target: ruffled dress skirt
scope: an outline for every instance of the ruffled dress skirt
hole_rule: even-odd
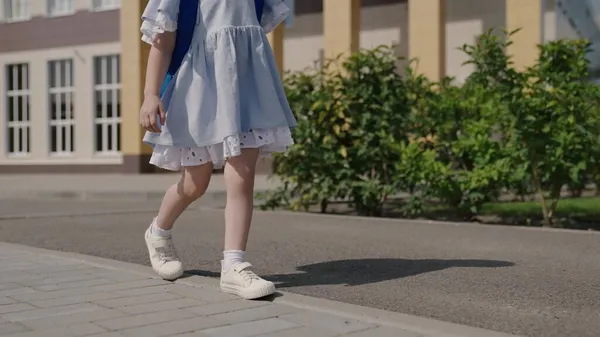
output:
[[[197,23],[190,48],[179,69],[170,82],[162,98],[166,113],[166,122],[159,133],[146,133],[143,140],[154,148],[150,163],[164,169],[176,171],[184,167],[212,163],[215,168],[221,168],[228,158],[240,155],[243,148],[259,148],[262,156],[285,151],[293,142],[290,129],[296,126],[296,121],[288,104],[271,48],[265,35],[284,20],[289,10],[281,0],[266,0],[262,20],[257,19],[253,0],[201,0],[199,6]],[[176,30],[179,0],[150,0],[143,15],[142,40],[152,44],[158,33]]]

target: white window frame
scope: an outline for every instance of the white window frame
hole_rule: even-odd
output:
[[[48,16],[53,17],[63,16],[67,15],[71,15],[75,13],[75,0],[47,0],[47,10]]]
[[[121,154],[120,143],[120,131],[121,126],[120,105],[121,84],[119,71],[120,63],[120,54],[112,54],[110,55],[99,55],[95,57],[93,62],[94,72],[94,89],[94,150],[97,155],[102,155],[113,156]],[[112,105],[111,116],[109,116],[108,101],[109,94],[112,102],[117,102]],[[101,126],[101,144],[98,144],[97,126]],[[97,76],[98,72],[96,68],[98,64],[100,68],[100,77],[99,82]],[[97,115],[98,104],[101,106],[100,116]],[[109,71],[113,82],[108,84]],[[111,142],[109,143],[109,128],[113,128],[110,136]],[[100,98],[101,102],[97,102],[98,93],[100,93]],[[110,68],[108,62],[111,58]]]
[[[31,113],[29,104],[30,100],[29,73],[29,63],[14,63],[5,65],[6,74],[5,78],[6,88],[6,103],[5,107],[6,135],[6,152],[9,157],[26,157],[30,155],[31,151]],[[13,103],[13,112],[9,111],[10,105],[8,101],[18,97],[23,97],[22,106],[25,111],[21,111],[21,120],[19,117],[18,105]],[[14,130],[12,139],[13,145],[13,151],[10,150],[10,129]],[[13,81],[12,90],[9,82],[9,72],[12,72],[12,79]],[[9,120],[11,112],[13,116],[13,121]],[[19,68],[21,68],[20,81],[19,80]],[[21,82],[22,87],[18,87],[19,82]]]
[[[53,74],[55,81],[54,85],[49,81],[48,86],[48,93],[49,97],[48,104],[48,118],[49,136],[48,151],[53,156],[72,156],[75,151],[75,110],[74,106],[75,98],[74,69],[74,63],[72,59],[60,59],[48,61],[49,80]],[[52,116],[52,105],[55,101],[57,106],[56,116]],[[62,105],[62,98],[63,94],[65,98],[65,110],[63,116]],[[52,139],[53,129],[56,130],[55,135],[57,139]],[[56,144],[56,149],[51,148],[54,141]],[[64,76],[64,83],[60,82]]]
[[[92,4],[92,9],[95,11],[103,11],[119,9],[121,6],[121,1],[123,0],[91,0]]]
[[[31,19],[29,8],[29,0],[2,0],[3,12],[3,20],[8,23],[13,22],[25,21]],[[20,11],[16,13],[15,7],[16,9],[18,3],[19,5]]]

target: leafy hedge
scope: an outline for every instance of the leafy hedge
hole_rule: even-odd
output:
[[[490,31],[479,38],[476,44],[462,46],[475,70],[460,86],[450,77],[436,83],[407,69],[402,77],[398,72],[393,48],[384,46],[355,53],[336,66],[286,75],[285,82],[288,98],[299,123],[294,132],[296,144],[286,153],[275,157],[274,171],[283,181],[282,187],[267,194],[262,208],[286,207],[295,210],[306,210],[313,205],[320,205],[322,212],[326,212],[330,203],[337,200],[347,201],[361,215],[382,216],[389,200],[403,195],[402,212],[405,217],[420,216],[427,204],[441,204],[469,217],[478,214],[484,204],[507,194],[520,196],[537,195],[546,225],[550,226],[564,186],[580,192],[586,183],[600,181],[600,88],[587,80],[589,64],[586,58],[591,46],[587,41],[562,40],[540,45],[540,55],[535,65],[523,71],[516,70],[505,51],[512,34],[498,35]]]

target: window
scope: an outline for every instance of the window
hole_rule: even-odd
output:
[[[95,57],[94,62],[94,71],[95,123],[95,150],[101,154],[115,154],[120,152],[120,144],[121,132],[120,128],[121,118],[121,102],[120,79],[120,59],[119,55],[102,56]]]
[[[75,126],[74,111],[74,87],[73,60],[56,60],[49,62],[48,66],[49,74],[49,102],[50,152],[53,154],[72,154],[74,151]]]
[[[3,0],[4,10],[4,19],[7,21],[16,21],[27,20],[29,19],[28,2],[30,0]]]
[[[92,0],[92,5],[94,10],[98,11],[103,10],[110,10],[117,9],[119,8],[121,4],[121,0]]]
[[[55,16],[66,15],[71,14],[75,12],[75,7],[74,0],[47,0],[48,10],[48,14],[51,16]]]
[[[11,156],[26,155],[30,152],[30,107],[29,100],[30,96],[29,89],[29,68],[28,64],[12,64],[6,66],[6,75],[7,93],[6,91],[7,103],[6,107],[7,113],[7,151]]]

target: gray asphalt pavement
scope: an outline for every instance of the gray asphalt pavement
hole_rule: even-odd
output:
[[[430,224],[414,222],[282,213],[256,212],[248,259],[268,278],[279,283],[282,290],[479,327],[516,334],[539,337],[597,337],[600,326],[600,234],[592,232],[548,231],[474,225]],[[82,253],[142,264],[148,263],[142,236],[158,202],[134,202],[28,201],[0,200],[0,236],[0,240],[58,250]],[[174,235],[180,254],[190,272],[215,277],[219,269],[223,229],[222,210],[202,209],[199,204],[181,218]]]

